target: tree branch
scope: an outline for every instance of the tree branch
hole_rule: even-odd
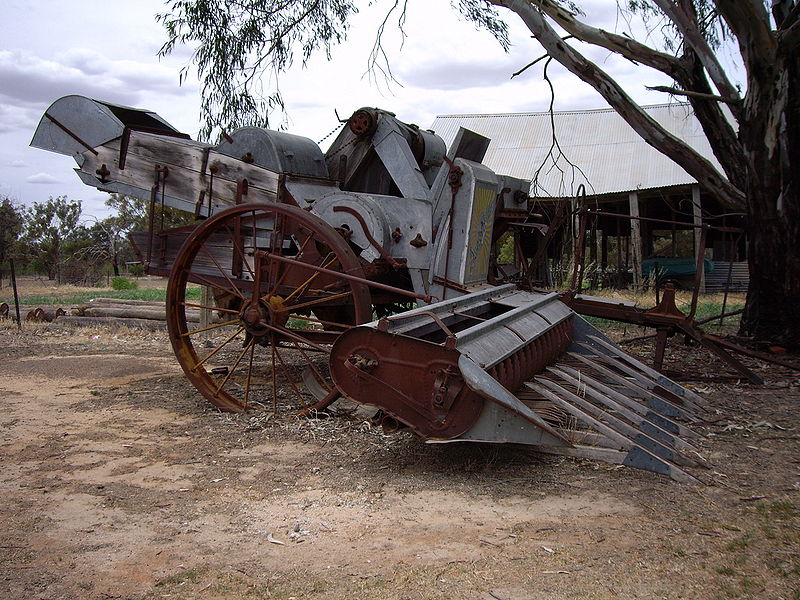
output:
[[[778,23],[778,28],[783,29],[788,28],[797,23],[800,18],[800,3],[795,3],[784,17]],[[782,3],[787,5],[791,3],[791,0],[787,0],[789,1]]]
[[[727,206],[739,210],[745,207],[745,194],[723,177],[711,163],[687,144],[668,132],[637,105],[611,77],[563,41],[530,0],[490,0],[493,4],[507,8],[518,15],[549,54],[571,72],[596,89],[625,121],[650,145],[671,158]]]
[[[512,74],[511,79],[520,75],[524,72],[549,56],[548,54],[543,54],[545,55],[540,56]],[[568,35],[561,38],[563,42],[573,37],[572,35]]]
[[[787,21],[793,10],[797,8],[797,4],[793,6],[793,0],[772,0],[771,5],[771,13],[778,29],[780,29],[790,25],[791,23]]]
[[[592,27],[577,20],[574,15],[562,6],[552,0],[531,0],[530,4],[535,5],[537,9],[549,17],[566,31],[576,38],[587,43],[608,49],[634,62],[643,64],[660,71],[672,77],[682,68],[681,64],[674,56],[654,50],[648,46],[630,38]],[[491,4],[503,6],[511,3],[490,0]]]
[[[702,63],[721,96],[725,97],[727,102],[732,105],[732,110],[738,122],[740,116],[740,110],[738,104],[741,99],[739,93],[730,81],[712,49],[697,27],[696,15],[691,15],[670,0],[652,0],[675,25],[682,34],[686,42],[692,47]]]
[[[712,149],[730,182],[741,190],[745,190],[747,186],[747,169],[743,151],[737,132],[722,109],[722,105],[718,102],[689,97],[689,101]],[[682,60],[686,62],[688,66],[687,70],[689,78],[686,83],[682,83],[682,87],[702,93],[712,94],[705,70],[694,49],[689,45],[685,45]]]
[[[670,94],[696,98],[732,104],[738,103],[739,102],[719,95],[678,89],[674,87],[664,86],[644,86],[649,90],[664,92]]]
[[[769,16],[763,3],[759,0],[714,0],[718,10],[739,42],[740,53],[744,62],[749,79],[755,76],[753,68],[757,65],[766,65],[772,63],[776,47],[776,37],[769,24]]]
[[[778,33],[779,42],[782,50],[786,55],[796,54],[800,45],[800,20],[795,20],[792,25]]]

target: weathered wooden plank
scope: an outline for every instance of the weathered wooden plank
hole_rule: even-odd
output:
[[[280,175],[268,170],[213,151],[209,152],[205,175],[201,173],[204,162],[205,146],[189,141],[132,131],[123,169],[119,168],[120,138],[96,148],[98,155],[86,151],[80,170],[94,177],[100,177],[99,172],[105,171],[104,179],[110,183],[130,186],[139,190],[138,196],[149,200],[156,178],[155,165],[166,166],[168,170],[163,186],[159,185],[157,197],[160,202],[163,191],[165,205],[192,213],[198,201],[202,198],[200,214],[206,215],[210,199],[213,213],[236,204],[238,180],[248,179],[248,192],[243,201],[249,203],[265,203],[277,201]],[[210,169],[213,164],[216,171],[212,178]]]
[[[152,164],[171,166],[193,172],[199,178],[209,178],[212,168],[215,170],[214,179],[224,179],[233,183],[246,178],[250,187],[276,193],[279,185],[280,174],[217,152],[205,145],[193,141],[167,137],[141,132],[131,132],[128,148],[128,156],[135,156]],[[207,160],[204,156],[208,152]]]

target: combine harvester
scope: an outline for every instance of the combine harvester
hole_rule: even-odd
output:
[[[354,112],[326,153],[308,138],[257,128],[238,129],[215,146],[190,140],[154,113],[70,95],[50,105],[31,140],[34,147],[73,156],[84,184],[150,201],[150,229],[132,234],[132,242],[149,273],[168,276],[167,319],[173,349],[187,377],[202,395],[222,410],[235,411],[287,401],[304,415],[324,409],[343,396],[379,409],[376,417],[388,431],[408,428],[427,442],[505,442],[529,444],[544,452],[602,460],[657,472],[683,482],[697,481],[683,467],[705,465],[692,443],[697,436],[689,428],[706,405],[703,399],[630,356],[563,303],[557,294],[533,292],[523,276],[506,278],[495,262],[495,246],[502,235],[512,232],[521,255],[534,257],[546,226],[531,219],[530,182],[497,174],[481,163],[490,140],[462,128],[449,150],[436,134],[399,121],[392,113],[368,107]],[[171,229],[159,227],[165,206],[191,213],[197,224]],[[219,318],[199,326],[187,321],[187,309],[215,312]]]

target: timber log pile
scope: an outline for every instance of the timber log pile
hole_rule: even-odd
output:
[[[70,315],[60,317],[56,320],[56,324],[69,324],[79,326],[113,325],[152,330],[165,330],[167,316],[164,302],[126,299],[104,298],[95,298],[87,303],[75,307],[70,311]],[[186,321],[192,323],[200,323],[200,309],[186,309]],[[213,315],[212,321],[218,316]]]
[[[64,308],[51,306],[40,306],[20,305],[19,310],[21,318],[29,322],[52,322],[61,316],[67,315],[67,311]],[[0,319],[16,319],[16,314],[15,307],[3,301],[0,305]]]
[[[74,306],[68,309],[51,306],[20,306],[20,315],[27,322],[48,322],[56,325],[87,326],[124,326],[134,328],[152,330],[166,330],[166,310],[164,302],[109,298],[95,298],[86,303]],[[0,304],[0,318],[15,318],[15,308],[4,302]],[[200,309],[186,309],[186,321],[200,323]],[[211,322],[219,322],[216,312],[211,318]]]

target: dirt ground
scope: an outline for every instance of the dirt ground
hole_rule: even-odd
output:
[[[471,445],[426,446],[407,434],[385,436],[357,412],[317,421],[263,414],[231,415],[215,412],[188,384],[172,356],[165,334],[33,329],[21,334],[8,325],[0,325],[0,597],[40,599],[273,598],[477,599],[494,600],[650,598],[687,599],[741,598],[800,599],[800,430],[797,418],[800,401],[800,373],[756,364],[767,384],[688,382],[712,402],[701,445],[713,469],[692,471],[705,485],[689,487],[650,473],[594,462],[541,455],[523,447]],[[698,364],[705,374],[722,370],[710,357],[671,348],[669,357]],[[647,352],[646,342],[632,350]]]

